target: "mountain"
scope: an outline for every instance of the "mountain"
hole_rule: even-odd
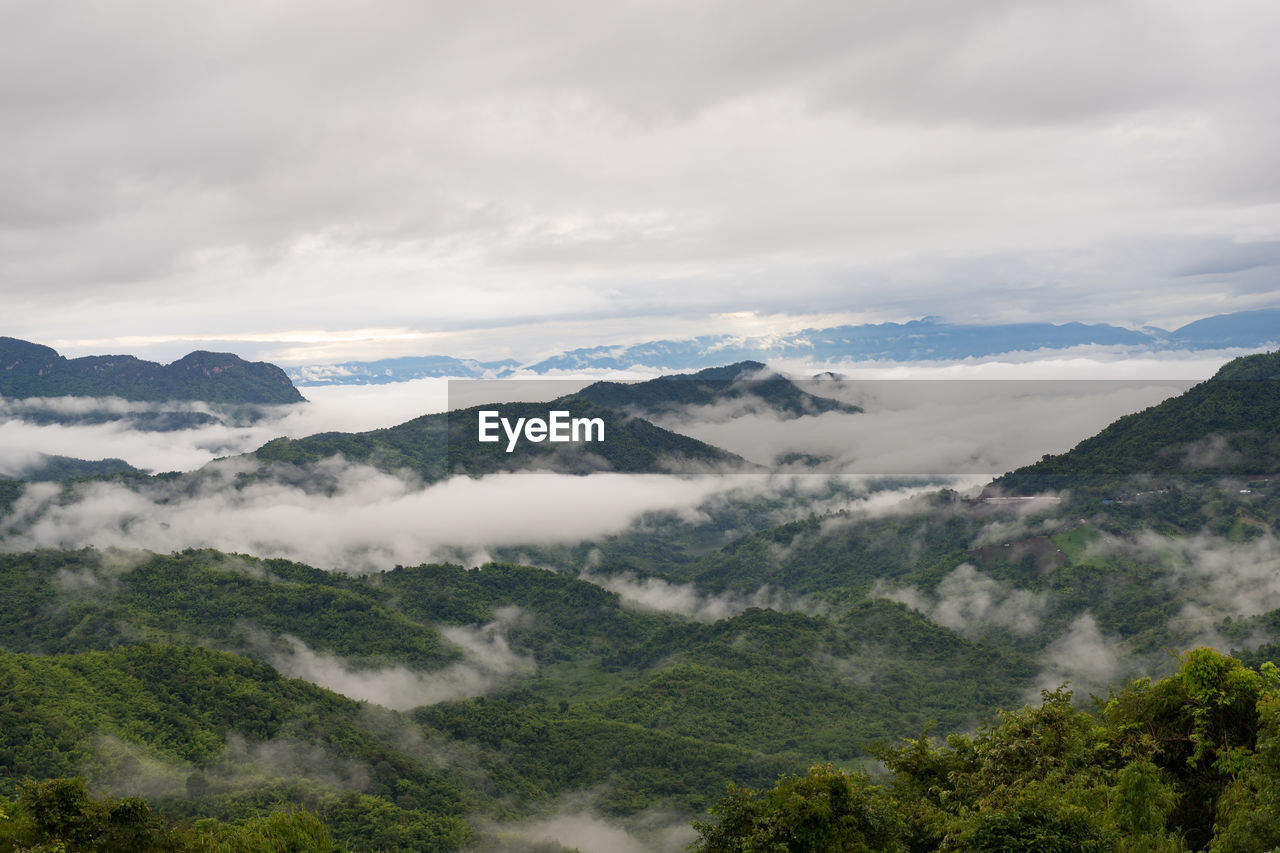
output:
[[[114,397],[137,401],[195,400],[229,404],[273,404],[303,402],[303,398],[280,367],[264,362],[247,362],[233,354],[196,351],[166,366],[125,355],[91,356],[68,360],[49,347],[7,337],[0,337],[0,396],[15,398],[69,396]]]
[[[597,382],[572,395],[609,408],[619,409],[648,419],[692,407],[708,406],[731,401],[751,405],[762,405],[781,414],[797,417],[833,411],[848,413],[861,412],[859,407],[810,393],[782,375],[767,373],[766,365],[755,361],[745,361],[734,364],[709,368],[690,374],[675,374],[635,383]]]
[[[323,433],[299,439],[276,438],[253,453],[262,462],[309,463],[339,455],[389,471],[410,470],[429,483],[460,472],[476,477],[495,472],[535,469],[579,474],[597,471],[636,473],[680,470],[690,466],[702,468],[741,464],[745,461],[731,453],[586,400],[568,397],[547,403],[511,403],[479,406],[422,416],[394,427],[359,433]],[[556,443],[517,440],[510,452],[511,439],[495,422],[492,442],[479,442],[480,412],[497,412],[513,426],[521,419],[547,419],[551,410],[569,411],[572,418],[600,420],[604,440]]]
[[[1237,358],[1223,366],[1212,378],[1163,403],[1123,417],[1063,455],[1046,455],[1041,461],[1001,476],[992,484],[1011,493],[1107,484],[1144,474],[1163,482],[1173,476],[1199,478],[1227,475],[1274,475],[1280,468],[1280,351]]]
[[[994,325],[950,324],[927,318],[905,323],[864,324],[805,330],[779,336],[744,338],[726,335],[706,336],[684,341],[655,341],[624,348],[598,347],[573,350],[529,366],[535,372],[597,368],[622,369],[639,365],[656,368],[680,368],[699,367],[729,359],[771,359],[802,358],[822,362],[848,360],[948,360],[995,355],[1008,352],[1093,344],[1140,346],[1152,343],[1150,334],[1109,325],[1031,323]]]
[[[109,458],[97,460],[88,460],[58,455],[41,454],[38,458],[16,472],[11,471],[4,475],[30,482],[55,482],[75,478],[103,477],[121,473],[143,473],[139,469],[118,458]]]
[[[1262,309],[1213,316],[1187,324],[1168,335],[1168,341],[1177,347],[1192,349],[1206,349],[1236,347],[1252,347],[1273,346],[1280,341],[1280,309]]]

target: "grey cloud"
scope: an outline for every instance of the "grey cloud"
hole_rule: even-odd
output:
[[[280,4],[209,9],[116,1],[72,17],[20,0],[4,12],[14,49],[0,59],[0,100],[12,127],[0,173],[0,288],[28,307],[11,331],[39,338],[100,336],[103,323],[134,332],[254,331],[279,339],[288,329],[406,324],[426,330],[477,329],[518,322],[647,316],[659,334],[673,316],[751,309],[846,311],[852,300],[891,315],[923,300],[958,311],[1000,302],[1003,311],[1106,313],[1116,304],[1114,281],[1125,280],[1134,311],[1152,312],[1163,287],[1203,314],[1239,291],[1233,279],[1174,285],[1149,258],[1120,275],[1113,261],[1135,240],[1182,246],[1187,239],[1267,240],[1275,187],[1274,52],[1264,38],[1276,21],[1270,4],[1235,0],[1207,15],[1197,3],[929,3],[900,7],[820,2],[745,10],[735,4],[557,3],[517,8],[495,3]],[[925,255],[939,272],[915,282],[910,267]],[[1042,268],[1035,278],[1010,269],[1025,259]],[[1094,254],[1107,241],[1119,247],[1108,260]]]
[[[859,414],[828,413],[797,419],[785,419],[766,412],[727,419],[724,406],[713,410],[714,417],[697,420],[698,410],[661,422],[696,438],[733,451],[749,459],[767,462],[788,451],[802,451],[830,459],[818,471],[851,474],[916,474],[920,475],[997,474],[1040,459],[1045,452],[1062,452],[1122,416],[1184,391],[1186,382],[938,381],[908,379],[820,382],[813,385],[814,392],[860,405],[866,410]]]
[[[1086,613],[1077,617],[1063,634],[1053,641],[1041,655],[1042,669],[1036,680],[1035,695],[1032,699],[1037,698],[1039,689],[1055,689],[1067,681],[1077,698],[1082,698],[1092,693],[1105,693],[1110,686],[1118,685],[1125,673],[1125,656],[1118,641],[1102,634],[1091,614]]]

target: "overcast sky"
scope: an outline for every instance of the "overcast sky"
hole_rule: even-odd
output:
[[[5,306],[2,333],[51,344],[70,355],[126,351],[167,360],[198,346],[291,363],[429,353],[527,358],[577,345],[938,315],[952,321],[1071,320],[1171,327],[1214,313],[1280,305],[1280,50],[1280,5],[1271,0],[1119,0],[740,3],[727,0],[567,0],[563,2],[173,2],[0,0],[0,111],[0,294]]]

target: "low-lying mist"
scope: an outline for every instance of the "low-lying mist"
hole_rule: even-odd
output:
[[[694,507],[712,493],[732,486],[738,478],[603,474],[576,476],[545,473],[501,473],[477,479],[460,476],[426,487],[407,478],[334,459],[317,464],[315,474],[332,487],[323,491],[268,479],[237,485],[234,478],[247,467],[229,459],[195,482],[151,483],[145,489],[112,482],[80,483],[65,491],[57,484],[30,484],[0,526],[5,532],[0,548],[12,552],[42,548],[119,547],[168,552],[189,547],[208,547],[257,555],[286,557],[323,568],[364,571],[429,562],[506,545],[578,542],[621,531],[649,511]]]
[[[533,659],[513,652],[508,643],[507,633],[511,626],[532,616],[513,606],[498,609],[495,621],[482,626],[445,626],[438,629],[445,639],[462,651],[463,659],[440,670],[424,671],[401,665],[377,668],[358,668],[336,656],[316,652],[296,637],[284,637],[290,648],[286,651],[271,647],[263,652],[274,667],[286,676],[303,679],[351,698],[377,703],[393,710],[404,710],[454,699],[484,695],[515,676],[532,674],[536,668]]]
[[[688,408],[656,419],[659,425],[731,451],[757,463],[834,473],[866,475],[996,475],[1035,461],[1045,454],[1062,452],[1126,414],[1146,408],[1185,391],[1190,383],[1183,381],[1108,381],[852,380],[835,379],[797,383],[807,392],[862,407],[862,413],[829,412],[797,418],[732,399],[717,405]]]

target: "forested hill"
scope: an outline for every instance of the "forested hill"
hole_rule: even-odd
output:
[[[430,483],[461,472],[476,477],[495,472],[534,469],[580,474],[599,470],[632,473],[673,471],[688,468],[744,464],[740,457],[705,443],[590,402],[570,397],[548,403],[513,403],[474,407],[422,416],[397,426],[360,433],[327,432],[300,439],[275,439],[253,453],[258,460],[302,464],[342,455],[348,461],[362,462],[389,471],[409,469]],[[499,440],[491,443],[478,442],[479,411],[494,410],[513,423],[520,418],[546,418],[550,409],[568,410],[574,418],[600,419],[603,425],[603,441],[556,443],[522,440],[508,453],[508,437],[498,428]]]
[[[247,404],[274,404],[305,401],[281,368],[265,362],[247,362],[233,354],[196,351],[166,366],[127,355],[106,355],[68,359],[49,347],[9,337],[0,337],[0,396],[15,398],[69,396],[114,397],[137,401],[198,400],[214,403]]]
[[[604,381],[595,383],[572,395],[607,407],[624,410],[645,417],[659,416],[690,407],[709,406],[728,402],[739,403],[746,407],[767,408],[786,416],[797,417],[835,411],[850,413],[860,412],[861,408],[811,393],[784,376],[765,373],[767,365],[754,361],[743,361],[734,364],[709,368],[688,374],[675,374],[635,383]]]
[[[1172,477],[1195,477],[1231,475],[1267,475],[1280,471],[1280,351],[1237,358],[1222,367],[1214,377],[1191,388],[1182,395],[1120,419],[1066,453],[1046,456],[1040,461],[1001,476],[992,484],[1008,492],[1021,493],[1050,489],[1110,487],[1134,477],[1150,475],[1156,485]]]

